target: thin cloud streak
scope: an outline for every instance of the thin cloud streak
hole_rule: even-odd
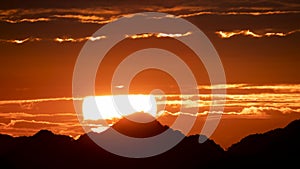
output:
[[[106,36],[99,36],[97,37],[91,37],[75,38],[55,38],[53,41],[61,43],[64,42],[82,42],[90,40],[91,41],[95,41],[106,38]]]
[[[215,12],[209,11],[201,11],[192,13],[184,14],[180,14],[176,16],[180,18],[185,18],[197,16],[206,15],[221,15],[225,16],[230,15],[249,15],[256,16],[267,15],[290,14],[296,14],[300,13],[300,11],[245,11],[247,12],[239,11],[233,11],[219,12],[213,11]]]
[[[17,119],[28,118],[45,117],[49,117],[58,116],[56,117],[63,116],[68,116],[77,117],[75,113],[59,113],[51,114],[53,113],[45,114],[46,113],[42,114],[33,114],[21,112],[12,112],[8,113],[0,113],[0,118],[12,118]]]
[[[112,22],[125,15],[119,15],[107,17],[94,15],[90,15],[70,14],[66,14],[64,15],[54,15],[50,17],[58,19],[62,18],[65,19],[75,19],[79,22],[81,23],[85,23],[100,24],[100,25]]]
[[[228,31],[220,31],[214,32],[221,38],[226,39],[230,38],[234,36],[240,35],[253,37],[256,38],[269,37],[273,36],[284,37],[295,33],[300,32],[300,29],[296,29],[298,30],[293,30],[285,33],[283,32],[268,32],[260,34],[254,32],[250,30],[246,30]]]
[[[239,12],[240,8],[232,8],[227,11],[216,11],[216,9],[212,7],[194,6],[179,6],[170,8],[153,6],[146,8],[141,6],[141,10],[133,9],[128,9],[126,13],[122,13],[123,9],[121,8],[108,9],[98,8],[89,8],[53,9],[46,9],[42,8],[33,10],[25,9],[20,9],[0,10],[0,21],[9,23],[13,24],[25,22],[31,22],[29,23],[40,22],[44,22],[55,21],[65,19],[75,20],[80,23],[86,23],[99,24],[101,25],[112,22],[121,17],[133,14],[139,11],[155,11],[169,13],[174,15],[178,18],[186,18],[204,15],[218,15],[222,16],[235,15],[249,15],[253,16],[270,15],[295,14],[299,14],[300,11],[294,10],[278,10],[270,8],[246,8],[247,11],[240,11]],[[44,16],[39,18],[36,18],[37,15]]]
[[[4,39],[0,39],[0,42],[4,43],[21,44],[28,42],[48,41],[57,42],[59,43],[68,42],[76,43],[88,41],[95,41],[103,39],[108,38],[107,36],[104,35],[95,37],[89,36],[80,38],[64,37],[57,37],[52,39],[44,38],[46,39],[40,38],[33,38],[31,37],[23,39],[14,39],[10,40]],[[137,39],[142,38],[147,38],[152,37],[163,38],[167,37],[174,38],[188,36],[192,34],[192,32],[187,32],[183,34],[177,33],[173,34],[161,33],[149,33],[134,35],[125,35],[125,38]]]
[[[50,15],[54,13],[70,14],[71,13],[90,15],[114,15],[119,14],[122,12],[118,9],[113,9],[93,8],[64,8],[38,8],[33,10],[31,9],[16,9],[0,10],[0,16],[12,16],[10,15],[18,16],[37,15],[46,14]]]
[[[5,39],[0,39],[0,42],[4,43],[21,44],[28,42],[33,42],[46,41],[62,43],[63,42],[71,42],[75,43],[89,41],[87,40],[94,41],[100,40],[106,38],[106,36],[98,36],[96,37],[88,36],[86,37],[78,38],[64,37],[66,38],[58,37],[52,39],[46,38],[45,39],[41,38],[33,38],[31,37],[23,39],[13,39],[9,40]]]
[[[20,44],[22,44],[26,42],[37,42],[43,40],[40,38],[27,38],[23,39],[11,39],[13,40],[0,39],[0,42],[5,43]]]
[[[283,84],[265,85],[255,85],[243,83],[241,84],[225,84],[207,85],[200,85],[196,88],[199,89],[204,89],[208,90],[215,89],[254,89],[261,90],[266,89],[277,90],[287,92],[300,92],[300,84]]]
[[[125,35],[126,38],[136,39],[145,38],[155,37],[160,38],[169,37],[174,38],[187,36],[192,34],[192,32],[187,32],[182,34],[178,33],[173,34],[163,33],[146,33],[142,34],[130,35]]]
[[[37,22],[43,22],[58,21],[64,19],[68,19],[75,20],[80,23],[82,23],[105,24],[114,21],[118,18],[123,16],[127,14],[121,14],[120,10],[118,9],[110,9],[110,10],[98,8],[94,9],[95,8],[78,9],[74,8],[70,9],[44,9],[43,8],[39,9],[32,10],[26,9],[18,9],[4,10],[0,10],[0,21],[3,22],[14,24],[26,22],[34,23]],[[44,17],[37,17],[35,16],[40,15]]]
[[[67,124],[63,123],[59,123],[44,121],[28,120],[11,120],[9,124],[8,122],[8,124],[4,126],[5,128],[9,127],[13,127],[14,126],[18,123],[24,122],[27,123],[41,124],[54,125],[60,125],[64,126]]]
[[[37,22],[45,22],[53,20],[50,18],[24,18],[22,19],[18,19],[14,20],[10,19],[6,19],[0,20],[1,21],[3,21],[9,23],[15,24],[17,23],[28,22],[32,23]]]
[[[300,108],[296,109],[292,109],[287,107],[274,108],[276,107],[262,107],[250,106],[252,107],[246,107],[244,108],[240,111],[231,111],[227,112],[219,111],[206,111],[200,112],[193,114],[186,112],[171,112],[166,110],[160,111],[157,115],[157,117],[161,117],[170,115],[175,116],[183,115],[195,117],[207,116],[208,114],[212,114],[231,115],[236,115],[237,118],[241,117],[254,118],[262,118],[260,117],[268,118],[272,118],[273,116],[277,116],[290,115],[293,113],[297,113],[300,117]]]
[[[36,18],[11,19],[7,18],[4,17],[0,18],[0,21],[9,23],[13,24],[25,22],[31,22],[29,23],[40,22],[47,22],[62,19],[74,19],[81,23],[86,23],[99,24],[101,25],[109,23],[114,21],[124,16],[131,15],[129,14],[122,14],[111,16],[97,16],[98,13],[94,13],[96,14],[90,12],[91,14],[92,15],[76,14],[56,14],[48,17]],[[300,13],[300,11],[274,11],[252,12],[241,12],[237,11],[225,12],[200,11],[200,12],[189,13],[185,14],[180,14],[173,16],[176,18],[186,18],[204,15],[218,15],[222,16],[233,15],[249,15],[256,16],[265,15],[286,14],[296,14]]]
[[[79,98],[67,97],[63,97],[59,98],[49,98],[33,99],[17,100],[4,100],[0,101],[0,105],[10,104],[14,104],[31,103],[47,102],[49,101],[67,101],[80,100],[78,101],[83,100],[83,98]]]

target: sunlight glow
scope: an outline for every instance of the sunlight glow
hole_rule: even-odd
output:
[[[107,119],[120,118],[124,116],[138,112],[143,112],[148,113],[153,116],[155,116],[157,111],[156,101],[153,95],[117,95],[113,96],[89,96],[84,98],[82,107],[83,115],[84,120],[92,120]],[[126,104],[127,100],[130,104]]]
[[[181,33],[183,34],[179,33],[172,34],[166,33],[145,33],[141,34],[129,35],[125,35],[126,38],[136,39],[145,38],[153,37],[162,38],[170,37],[171,38],[176,38],[181,37],[188,36],[192,34],[192,32],[188,32],[184,33]]]
[[[266,37],[275,36],[282,37],[290,35],[295,33],[300,32],[300,29],[296,29],[285,33],[283,32],[267,32],[259,34],[252,32],[254,31],[246,30],[239,30],[228,32],[223,31],[219,31],[215,32],[221,38],[226,38],[224,39],[230,38],[237,35],[241,35],[253,37],[257,38]]]

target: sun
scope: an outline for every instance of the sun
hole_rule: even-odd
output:
[[[156,116],[157,108],[155,97],[152,95],[107,95],[105,96],[89,96],[84,98],[82,107],[83,117],[84,120],[91,120],[108,119],[119,118],[138,112],[143,112],[148,113],[154,117]]]

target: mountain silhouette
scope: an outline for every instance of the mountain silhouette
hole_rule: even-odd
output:
[[[87,134],[82,135],[77,141],[70,137],[62,135],[58,135],[46,130],[42,130],[32,136],[26,137],[13,137],[6,135],[0,135],[0,166],[5,169],[14,168],[19,169],[36,168],[51,169],[56,168],[60,169],[73,168],[115,168],[119,167],[126,168],[221,168],[231,168],[258,167],[272,167],[282,165],[288,166],[292,164],[297,164],[298,155],[300,148],[300,119],[292,122],[284,128],[277,129],[261,134],[255,134],[246,137],[239,142],[232,145],[226,152],[218,145],[214,141],[209,139],[200,145],[198,142],[199,135],[195,135],[186,137],[178,144],[170,150],[159,155],[147,158],[130,158],[118,156],[111,153],[98,146]],[[178,131],[175,131],[167,127],[162,125],[154,119],[146,123],[141,123],[125,118],[123,118],[112,126],[111,128],[101,133],[89,133],[98,136],[109,136],[110,131],[115,130],[131,137],[143,138],[153,136],[168,130],[177,134],[182,134]],[[133,117],[150,118],[142,114],[134,114]]]
[[[134,113],[123,118],[112,126],[112,128],[121,133],[127,136],[138,138],[143,138],[155,136],[167,130],[170,127],[164,126],[162,126],[154,117],[147,113]]]
[[[177,145],[170,150],[164,153],[157,156],[146,158],[137,159],[121,157],[107,152],[94,143],[87,134],[85,134],[77,140],[80,145],[85,145],[81,152],[87,154],[99,154],[90,158],[90,164],[94,163],[100,156],[107,160],[101,162],[103,166],[125,167],[136,168],[163,168],[164,166],[168,167],[177,168],[184,168],[188,166],[191,168],[197,168],[200,166],[207,166],[211,163],[216,159],[220,159],[224,154],[224,151],[221,147],[211,140],[207,140],[205,143],[201,144],[198,143],[198,136],[192,136],[186,137]],[[151,137],[159,134],[167,130],[168,130],[175,135],[179,135],[184,136],[181,132],[173,130],[166,126],[161,125],[155,118],[145,113],[137,113],[129,116],[120,120],[116,123],[110,128],[101,133],[91,133],[95,138],[99,137],[103,139],[103,134],[105,138],[106,137],[110,137],[113,130],[115,130],[123,134],[131,137],[140,138]],[[147,123],[143,123],[135,122],[140,118],[146,119]],[[120,142],[121,145],[125,143]],[[136,121],[132,121],[133,118]],[[117,160],[120,163],[116,163]]]
[[[261,134],[256,134],[250,135],[244,138],[239,142],[235,144],[228,148],[227,155],[227,162],[230,163],[235,164],[237,169],[243,164],[248,164],[254,167],[258,165],[267,167],[274,166],[279,166],[284,165],[285,167],[290,166],[296,166],[300,163],[298,162],[300,155],[300,120],[293,121],[284,128],[280,128]]]

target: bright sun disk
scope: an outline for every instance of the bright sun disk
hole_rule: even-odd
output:
[[[124,116],[138,112],[143,112],[148,113],[153,116],[155,116],[157,111],[157,108],[156,101],[153,95],[116,95],[112,96],[88,96],[84,98],[82,107],[83,115],[83,119],[86,120],[92,120],[107,119],[120,118]],[[125,104],[128,103],[130,104]]]

